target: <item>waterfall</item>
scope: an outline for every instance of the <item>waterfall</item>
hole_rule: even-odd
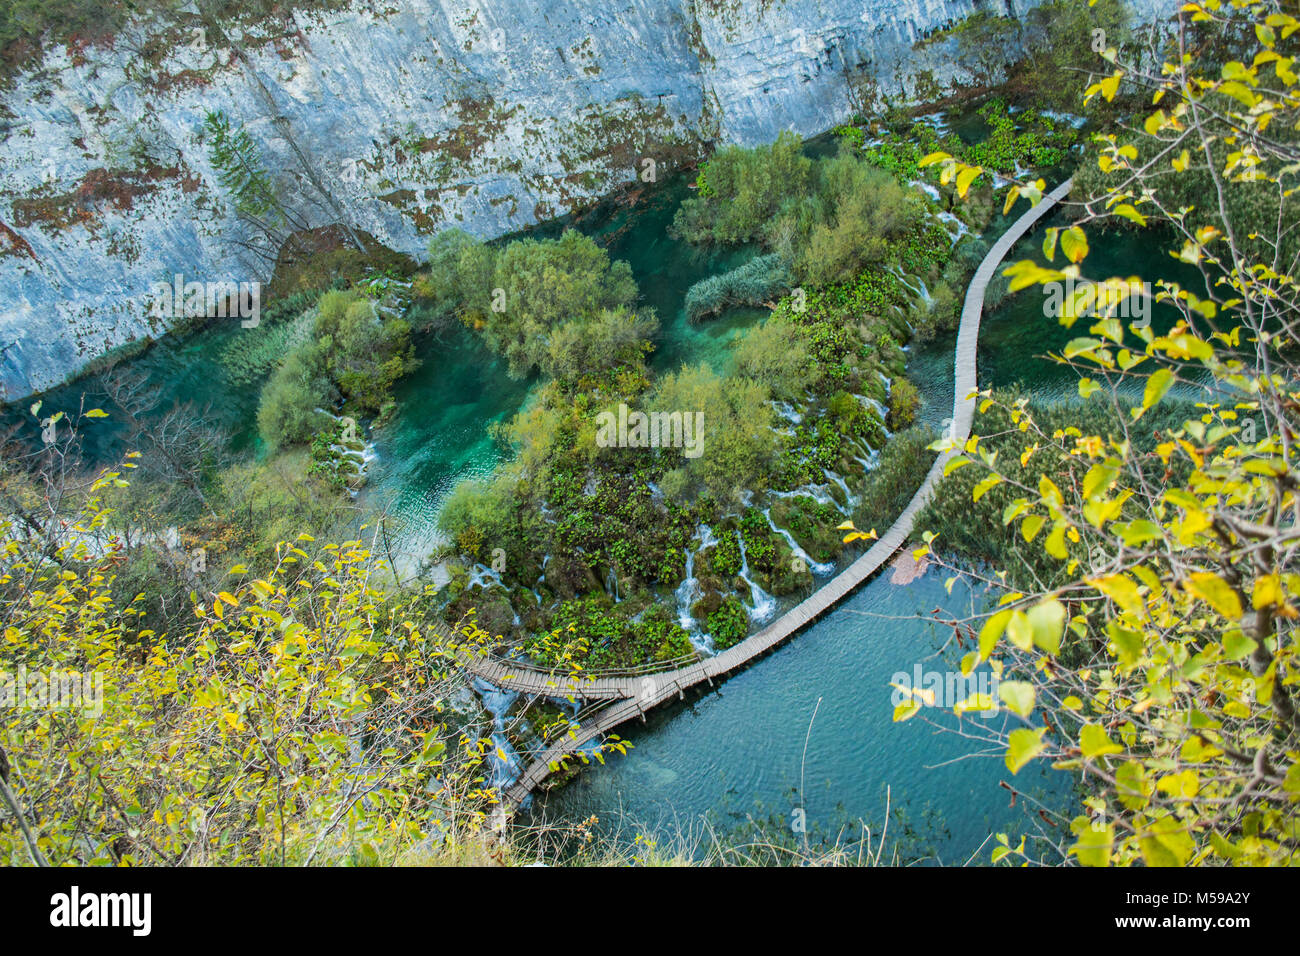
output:
[[[955,245],[965,235],[969,234],[970,230],[963,221],[958,218],[955,214],[946,211],[937,214],[937,218],[950,226],[955,226],[956,230],[952,240]]]
[[[493,732],[490,739],[494,747],[487,756],[488,781],[491,786],[504,790],[517,778],[521,770],[518,754],[510,743],[505,732],[505,716],[518,697],[518,693],[500,689],[485,681],[475,678],[471,683],[480,696],[484,707],[493,717]]]
[[[686,555],[685,578],[675,591],[679,625],[688,632],[692,644],[697,650],[710,654],[714,653],[711,638],[703,634],[691,613],[691,607],[702,595],[698,580],[694,573],[695,558],[700,551],[717,544],[717,540],[709,526],[702,523],[693,540],[700,541],[699,546],[693,550],[687,547]]]
[[[919,276],[906,273],[899,267],[890,270],[908,292],[921,299],[927,308],[931,307],[933,303],[932,297],[923,279]],[[916,286],[912,286],[910,279],[916,281]]]
[[[842,477],[828,469],[822,469],[823,473],[826,477],[828,482],[837,486],[844,492],[845,498],[845,504],[842,506],[836,505],[841,512],[847,515],[849,511],[857,502],[857,498],[850,490],[847,484]]]
[[[781,402],[773,401],[770,403],[779,416],[793,425],[797,425],[801,423],[803,419],[803,415],[788,402],[782,401]]]
[[[503,588],[505,587],[499,572],[481,563],[477,563],[473,567],[467,589],[476,586],[485,586],[490,582]]]
[[[749,568],[743,534],[737,533],[737,537],[742,558],[742,567],[739,575],[750,587],[752,605],[749,610],[749,616],[752,623],[762,623],[770,619],[775,613],[777,609],[777,603],[775,598],[767,593],[750,577]]]
[[[770,496],[777,498],[788,498],[809,497],[821,504],[827,504],[842,511],[838,503],[825,491],[821,485],[808,485],[789,491],[769,491]]]
[[[882,423],[888,418],[888,409],[884,404],[875,399],[865,395],[855,395],[856,398],[865,406],[876,412]]]
[[[773,531],[782,536],[795,556],[801,559],[815,576],[821,576],[829,574],[835,570],[834,562],[817,562],[799,545],[790,532],[776,525],[771,515],[771,508],[769,507],[761,512],[765,517]]]
[[[927,182],[918,179],[910,181],[908,185],[924,193],[933,201],[937,203],[941,202],[941,195],[939,190],[934,186]]]

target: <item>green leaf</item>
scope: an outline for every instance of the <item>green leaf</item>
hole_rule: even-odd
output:
[[[1066,524],[1062,522],[1057,522],[1045,541],[1045,551],[1052,557],[1062,561],[1068,558],[1068,552],[1065,544]]]
[[[1033,641],[1032,627],[1028,617],[1023,611],[1014,610],[1007,624],[1006,633],[1009,640],[1019,649],[1027,651],[1032,647]]]
[[[1071,824],[1078,841],[1068,851],[1078,859],[1081,866],[1104,867],[1109,865],[1114,841],[1114,830],[1112,824],[1102,827],[1094,826],[1093,822],[1086,817],[1079,817]]]
[[[1008,739],[1008,748],[1005,758],[1005,764],[1012,774],[1018,773],[1020,769],[1042,752],[1045,747],[1042,737],[1045,728],[1032,729],[1020,728],[1011,732]]]
[[[1050,262],[1054,260],[1058,238],[1060,231],[1059,227],[1049,227],[1046,232],[1042,247],[1045,258]]]
[[[1162,539],[1163,535],[1162,529],[1156,523],[1143,519],[1139,519],[1126,523],[1115,523],[1112,527],[1121,537],[1126,545],[1135,547],[1150,541]]]
[[[1071,226],[1061,234],[1060,240],[1061,250],[1070,261],[1076,264],[1082,262],[1089,252],[1089,246],[1083,229],[1078,226]]]
[[[1174,381],[1174,374],[1170,369],[1162,368],[1153,373],[1148,379],[1144,391],[1142,409],[1145,410],[1160,401],[1172,385]]]
[[[913,717],[920,712],[922,705],[920,701],[914,698],[911,698],[901,703],[894,709],[893,716],[893,722],[903,722]]]
[[[994,613],[984,624],[981,629],[978,640],[980,658],[985,660],[989,657],[1006,627],[1012,616],[1012,612],[1009,608]]]
[[[1222,640],[1223,647],[1229,659],[1242,659],[1254,652],[1258,645],[1256,641],[1243,633],[1239,628],[1233,628],[1225,633]]]
[[[1242,608],[1240,600],[1234,589],[1223,579],[1212,572],[1193,572],[1184,586],[1190,593],[1206,602],[1224,617],[1234,621],[1242,617]]]
[[[1123,748],[1110,739],[1103,728],[1098,724],[1088,724],[1082,728],[1080,736],[1080,743],[1083,756],[1088,759],[1110,754],[1123,752]]]
[[[1130,760],[1123,763],[1115,773],[1116,787],[1116,795],[1122,805],[1131,810],[1141,810],[1149,804],[1153,788],[1141,762]]]
[[[1210,834],[1210,843],[1215,852],[1221,856],[1234,861],[1243,856],[1243,851],[1216,832],[1212,831]]]
[[[1001,482],[1002,478],[996,474],[990,474],[980,481],[974,488],[972,492],[972,501],[977,502],[992,488]]]
[[[1114,621],[1107,623],[1107,631],[1111,641],[1111,650],[1123,666],[1129,667],[1136,663],[1142,651],[1143,643],[1141,635],[1131,630],[1124,628]]]
[[[1122,203],[1115,207],[1112,212],[1117,215],[1132,221],[1140,226],[1144,226],[1148,223],[1146,217],[1139,212],[1133,205],[1126,203]]]
[[[1113,465],[1105,463],[1097,463],[1090,468],[1083,479],[1082,490],[1083,496],[1087,499],[1091,499],[1100,491],[1105,490],[1118,474],[1118,468]]]
[[[1195,844],[1187,830],[1186,824],[1171,816],[1167,816],[1152,824],[1149,828],[1139,833],[1139,847],[1148,866],[1183,867],[1195,850]]]
[[[1067,614],[1064,606],[1055,599],[1048,599],[1031,608],[1027,615],[1033,643],[1048,654],[1055,655],[1059,652],[1064,625]]]
[[[1034,687],[1030,683],[1022,681],[1001,681],[998,685],[998,695],[1007,705],[1010,710],[1022,717],[1028,717],[1034,708],[1036,696]]]

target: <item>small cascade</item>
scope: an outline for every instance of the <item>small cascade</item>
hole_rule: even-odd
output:
[[[955,233],[952,240],[954,245],[963,237],[971,232],[965,223],[953,213],[945,211],[937,214],[937,218],[949,226],[955,228]]]
[[[789,498],[808,497],[820,504],[826,504],[841,510],[839,505],[831,495],[825,491],[823,485],[808,485],[789,491],[772,491],[768,493],[774,498]]]
[[[518,693],[500,689],[485,681],[475,678],[471,683],[480,696],[484,707],[493,718],[492,751],[487,755],[488,781],[491,786],[504,790],[516,779],[521,771],[519,756],[507,738],[505,730],[505,716],[518,697]]]
[[[774,401],[770,403],[779,416],[793,425],[797,425],[803,422],[803,415],[792,405],[788,402],[782,401]]]
[[[471,588],[476,585],[486,587],[488,582],[504,588],[504,584],[501,578],[500,572],[479,562],[473,567],[467,588]]]
[[[703,634],[691,613],[691,606],[703,595],[694,572],[695,558],[699,552],[718,543],[709,526],[702,523],[694,539],[700,542],[697,548],[687,550],[684,580],[675,591],[679,625],[688,632],[689,638],[696,649],[709,654],[713,653],[712,640]]]
[[[1038,111],[1041,116],[1060,122],[1067,123],[1076,129],[1082,128],[1087,122],[1086,117],[1075,114],[1053,110],[1046,110],[1040,109]]]
[[[615,604],[621,603],[621,599],[619,593],[619,584],[616,572],[612,566],[607,571],[605,578],[604,586],[607,593],[613,597]]]
[[[909,182],[908,185],[922,192],[936,203],[940,203],[942,198],[939,190],[931,184],[922,180],[917,179]]]
[[[756,623],[763,623],[772,618],[777,610],[777,602],[775,598],[764,590],[751,578],[743,535],[738,533],[737,537],[742,560],[742,566],[739,576],[749,585],[752,604],[748,611],[751,622]]]
[[[822,576],[832,573],[835,569],[834,563],[828,562],[817,562],[799,545],[790,532],[776,525],[771,515],[770,506],[761,512],[765,517],[773,531],[783,537],[793,554],[804,562],[814,576]]]
[[[864,473],[868,473],[874,469],[877,465],[879,460],[879,452],[873,449],[869,451],[869,456],[865,458],[861,456],[852,456],[853,460],[862,465]]]
[[[879,417],[882,423],[888,418],[888,409],[884,404],[877,400],[868,396],[861,395],[854,396],[865,406],[874,411]]]
[[[923,279],[919,276],[904,272],[900,266],[890,270],[904,288],[910,293],[921,300],[928,309],[933,303],[933,299]]]
[[[837,486],[844,492],[845,497],[843,506],[837,506],[838,510],[847,515],[852,506],[856,504],[858,499],[851,491],[842,477],[828,469],[822,469],[823,473],[826,477],[828,482]]]

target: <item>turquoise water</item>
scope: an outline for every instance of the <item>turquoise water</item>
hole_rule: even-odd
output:
[[[504,364],[467,332],[458,331],[421,344],[419,354],[425,364],[397,390],[398,413],[390,425],[376,433],[376,459],[365,499],[374,509],[385,509],[400,520],[399,549],[408,561],[417,562],[434,550],[440,538],[435,525],[442,503],[460,480],[488,477],[507,452],[488,436],[489,425],[507,420],[523,408],[537,380],[510,380]],[[754,252],[747,248],[699,250],[670,238],[666,232],[681,201],[691,195],[688,185],[694,176],[677,174],[644,191],[604,201],[584,213],[549,223],[527,233],[534,237],[555,237],[565,228],[577,228],[603,244],[612,259],[628,261],[641,292],[641,307],[654,309],[662,324],[649,364],[657,374],[704,361],[722,373],[730,366],[730,343],[767,312],[759,309],[736,309],[714,321],[698,325],[687,323],[683,309],[684,293],[695,281],[745,262]]]
[[[969,612],[972,596],[959,582],[950,597],[942,587],[946,576],[933,569],[907,586],[891,584],[888,568],[837,609],[767,657],[696,698],[661,709],[643,726],[634,723],[621,729],[635,746],[626,756],[610,755],[605,766],[587,770],[570,784],[538,801],[539,811],[549,817],[576,819],[595,814],[608,825],[643,823],[667,832],[688,828],[703,815],[719,833],[745,824],[749,819],[790,821],[793,807],[804,807],[810,834],[844,830],[852,840],[866,821],[878,836],[889,790],[893,833],[900,835],[904,822],[918,832],[918,844],[903,841],[933,862],[962,863],[976,853],[986,863],[990,832],[1025,829],[1024,800],[1013,810],[999,781],[1005,779],[1056,809],[1070,802],[1069,781],[1063,775],[1029,767],[1013,778],[1004,767],[1001,752],[937,728],[956,726],[956,719],[935,707],[904,723],[892,723],[891,680],[897,672],[956,670],[960,652],[938,653],[952,633],[927,618],[934,608]],[[965,717],[966,731],[1004,727],[1005,717]]]
[[[231,436],[232,451],[257,447],[256,418],[260,388],[236,387],[215,355],[240,332],[237,320],[225,326],[217,324],[194,334],[164,336],[139,355],[122,361],[119,367],[134,376],[142,376],[145,390],[157,400],[157,410],[165,411],[178,404],[191,404]],[[40,395],[42,419],[59,410],[69,414],[101,407],[110,413],[110,418],[97,420],[82,432],[83,449],[89,461],[103,465],[117,460],[130,449],[123,443],[124,427],[103,389],[102,374],[92,374]],[[37,399],[30,399],[11,406],[0,406],[0,429],[15,424],[34,445],[40,442],[39,428],[28,410]]]
[[[511,418],[524,405],[535,380],[514,380],[507,375],[505,363],[490,353],[468,330],[458,329],[422,343],[418,353],[424,364],[400,384],[395,394],[400,410],[394,422],[374,434],[376,459],[371,463],[370,480],[365,492],[365,503],[376,511],[383,510],[395,517],[398,561],[412,568],[433,551],[439,541],[435,518],[450,491],[463,479],[489,477],[501,458],[501,450],[489,434],[490,425]]]
[[[681,202],[693,195],[689,187],[695,175],[677,173],[619,200],[606,200],[584,213],[537,230],[535,234],[555,235],[564,227],[578,228],[605,246],[612,259],[628,261],[640,289],[642,306],[654,309],[662,326],[649,362],[654,372],[674,371],[683,364],[708,363],[720,372],[725,371],[730,360],[729,345],[741,332],[768,313],[762,309],[737,309],[697,326],[686,321],[683,308],[685,291],[695,282],[743,264],[757,252],[751,246],[698,248],[671,238],[667,231]]]

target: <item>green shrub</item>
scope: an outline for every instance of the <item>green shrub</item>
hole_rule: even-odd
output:
[[[395,383],[418,366],[410,340],[412,328],[403,318],[382,318],[375,301],[354,290],[345,292],[331,291],[322,296],[319,303],[314,335],[326,347],[328,371],[345,399],[361,413],[376,414],[388,399]]]
[[[307,341],[291,352],[263,387],[257,417],[259,433],[271,449],[305,442],[328,423],[330,417],[321,410],[334,405],[336,393],[328,375],[326,349],[320,342]]]
[[[889,409],[887,422],[891,431],[898,432],[912,425],[915,420],[920,401],[919,391],[907,378],[899,378],[892,382],[889,398]]]
[[[675,217],[672,234],[691,242],[735,243],[758,238],[785,204],[806,194],[812,170],[812,161],[803,155],[801,137],[785,130],[774,143],[750,149],[734,146],[719,151],[701,170],[702,187],[700,195],[683,203]]]
[[[720,536],[711,558],[710,567],[713,572],[726,578],[733,578],[739,574],[742,569],[742,558],[739,545],[739,540],[736,532],[728,530],[723,532]]]
[[[685,295],[685,310],[689,321],[695,322],[739,305],[758,306],[788,291],[794,282],[784,258],[777,253],[757,257],[723,274],[708,277],[692,285]]]
[[[737,374],[768,385],[774,397],[784,400],[801,398],[817,379],[818,375],[805,333],[786,316],[778,313],[760,325],[751,326],[735,343],[734,361]]]
[[[336,406],[341,397],[347,410],[374,416],[388,405],[394,383],[418,366],[411,343],[411,326],[401,318],[382,318],[376,303],[356,290],[328,292],[321,296],[310,335],[293,349],[263,388],[258,415],[258,427],[264,441],[272,448],[306,442],[329,423],[330,416],[324,412]]]
[[[713,639],[715,649],[723,650],[745,639],[749,629],[748,610],[739,598],[733,595],[726,598],[718,608],[706,618],[706,630]]]

